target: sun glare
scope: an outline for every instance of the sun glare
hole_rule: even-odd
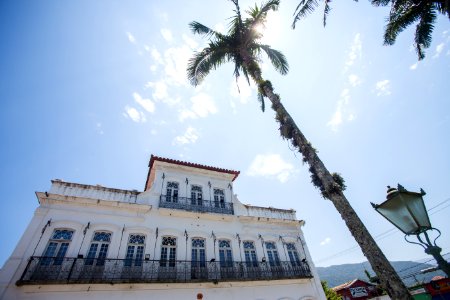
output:
[[[273,44],[279,38],[280,32],[280,20],[279,13],[275,12],[269,12],[267,16],[267,20],[266,21],[265,26],[259,26],[255,29],[263,35],[261,42],[265,44]]]

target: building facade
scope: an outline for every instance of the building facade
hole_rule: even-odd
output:
[[[243,205],[233,192],[233,182],[240,172],[159,157],[152,155],[144,191],[125,190],[53,180],[49,192],[36,192],[39,204],[31,221],[11,256],[0,271],[0,299],[120,299],[124,298],[143,299],[196,299],[198,292],[206,299],[325,299],[318,275],[310,257],[301,228],[305,223],[296,219],[295,211]]]

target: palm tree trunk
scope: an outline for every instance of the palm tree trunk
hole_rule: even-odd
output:
[[[392,299],[413,299],[404,284],[372,237],[348,201],[343,193],[343,182],[337,182],[336,177],[331,174],[317,155],[316,151],[305,137],[280,101],[279,96],[274,93],[270,82],[263,80],[259,67],[252,61],[247,53],[241,53],[244,59],[244,63],[251,72],[251,76],[258,84],[260,88],[264,91],[264,95],[271,101],[273,110],[275,111],[277,120],[280,124],[280,133],[284,138],[289,139],[302,155],[304,162],[308,163],[313,184],[320,189],[323,197],[328,199],[332,202],[346,224],[351,233],[361,248],[363,253],[366,257],[380,280],[382,286]]]

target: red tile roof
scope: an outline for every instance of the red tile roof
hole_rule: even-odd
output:
[[[204,165],[193,163],[172,159],[160,157],[153,155],[152,154],[150,160],[149,165],[150,169],[151,169],[155,161],[167,162],[168,163],[191,167],[208,170],[222,173],[233,174],[234,176],[232,180],[234,181],[240,173],[240,171],[237,171],[231,170],[215,167]]]
[[[351,287],[352,285],[358,281],[364,282],[365,284],[375,286],[374,284],[358,279],[354,279],[354,280],[349,281],[340,285],[336,286],[332,288],[331,289],[337,292],[338,291]]]
[[[160,157],[152,154],[149,163],[149,170],[147,178],[146,185],[145,189],[147,189],[148,180],[150,175],[150,172],[153,166],[155,161],[158,161],[163,162],[185,166],[202,169],[212,171],[229,174],[234,175],[232,181],[233,181],[237,178],[240,173],[240,171],[236,171],[232,170],[209,166],[200,164],[187,162],[178,160]]]

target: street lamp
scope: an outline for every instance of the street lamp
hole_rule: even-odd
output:
[[[433,256],[437,262],[440,269],[446,273],[447,277],[450,277],[450,264],[442,257],[440,253],[442,249],[437,246],[435,242],[442,233],[437,229],[432,227],[429,218],[424,202],[423,197],[426,193],[421,189],[419,193],[407,191],[404,187],[399,184],[397,189],[388,186],[387,196],[387,200],[378,205],[371,203],[375,210],[405,234],[405,240],[410,243],[421,245],[424,249],[426,253]],[[431,242],[427,231],[434,230],[438,232],[438,236]],[[406,238],[411,235],[415,235],[419,243],[411,241]]]

